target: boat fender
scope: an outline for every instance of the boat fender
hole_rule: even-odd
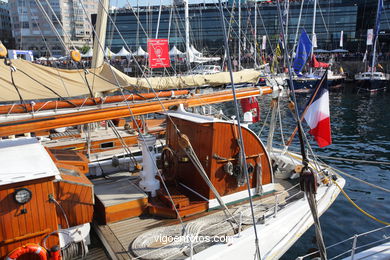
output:
[[[70,56],[73,61],[78,62],[81,60],[81,56],[80,52],[76,50],[73,50],[70,52]]]
[[[292,111],[296,110],[295,109],[295,103],[292,101],[290,101],[288,105],[288,108]]]
[[[17,248],[8,254],[8,255],[5,260],[15,260],[19,258],[21,256],[25,254],[34,254],[38,256],[40,260],[47,260],[47,253],[46,249],[38,245],[38,244],[29,243],[25,245]]]
[[[229,175],[231,176],[235,173],[233,173],[234,167],[232,162],[228,161],[224,166],[224,168],[223,166],[225,172]]]
[[[7,50],[5,46],[3,45],[1,41],[0,42],[0,58],[6,58],[7,54]]]

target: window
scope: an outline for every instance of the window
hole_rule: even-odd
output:
[[[114,143],[112,142],[105,142],[107,143],[102,143],[100,144],[100,148],[103,149],[113,148],[114,147]]]

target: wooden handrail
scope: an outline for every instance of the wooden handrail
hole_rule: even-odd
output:
[[[50,232],[50,229],[47,228],[47,229],[33,233],[32,233],[25,235],[6,240],[0,241],[0,245],[4,245],[12,243],[18,241],[32,238],[33,237],[39,236]]]

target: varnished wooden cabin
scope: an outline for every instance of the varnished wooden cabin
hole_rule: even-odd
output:
[[[0,259],[4,259],[11,252],[29,243],[37,244],[49,249],[56,245],[64,246],[61,237],[61,233],[57,233],[58,230],[65,231],[79,230],[84,240],[89,234],[89,224],[92,220],[94,199],[92,184],[84,175],[88,168],[88,162],[84,156],[72,151],[60,151],[52,150],[48,151],[34,138],[19,138],[17,139],[0,140]],[[27,254],[17,259],[35,259],[36,256]],[[73,237],[75,243],[78,238]]]

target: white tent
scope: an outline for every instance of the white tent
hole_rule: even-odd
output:
[[[119,56],[124,57],[124,56],[128,57],[126,56],[131,56],[131,52],[127,51],[124,46],[123,46],[119,52],[114,55],[115,56]]]
[[[184,55],[184,53],[177,49],[178,48],[174,45],[169,52],[169,55],[172,56],[177,56]]]
[[[93,56],[93,48],[90,48],[86,53],[81,55],[82,57],[89,58]]]
[[[148,53],[143,50],[141,46],[139,46],[136,52],[133,53],[133,56],[148,56]]]
[[[111,57],[115,56],[115,52],[114,54],[107,46],[104,53],[104,55],[107,57]]]
[[[195,49],[193,45],[192,44],[190,48],[192,52],[195,56],[196,56],[200,57],[204,55],[203,54],[197,50]]]

